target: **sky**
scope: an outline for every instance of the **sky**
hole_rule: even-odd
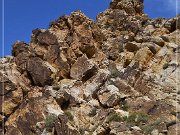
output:
[[[81,10],[83,12],[89,17],[95,21],[97,14],[98,14],[108,8],[109,4],[111,0],[0,0],[0,21],[0,29],[1,33],[0,44],[0,56],[1,58],[4,51],[4,56],[11,55],[11,51],[12,45],[15,41],[20,40],[29,43],[30,41],[32,30],[38,28],[48,28],[49,22],[50,22],[56,19],[60,16],[64,15],[68,15],[72,12],[77,10]],[[176,1],[179,1],[179,6],[178,13],[180,13],[180,0],[144,0],[145,10],[144,8],[145,13],[149,15],[150,18],[155,18],[159,17],[170,18],[176,16]],[[2,12],[2,1],[4,1],[4,48],[2,51],[2,17],[3,19]]]

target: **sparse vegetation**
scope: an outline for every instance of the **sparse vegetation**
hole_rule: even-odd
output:
[[[85,133],[86,130],[87,132],[87,129],[83,127],[80,127],[79,129],[80,135],[84,135]]]
[[[167,64],[169,63],[165,63],[163,66],[163,69],[167,69],[169,65]]]
[[[120,107],[123,109],[121,110],[127,111],[129,107],[128,106],[127,101],[123,100],[124,101],[120,101]]]
[[[72,114],[70,113],[72,112],[66,111],[65,114],[71,122],[72,121],[73,121],[74,118]]]
[[[159,119],[154,122],[154,123],[142,126],[141,127],[141,128],[144,132],[145,134],[149,134],[154,130],[157,125],[159,125],[162,121],[163,120]]]
[[[144,132],[145,134],[149,134],[154,130],[154,126],[148,125],[146,126],[145,126],[141,128]]]
[[[57,119],[57,116],[52,114],[51,114],[47,116],[45,120],[45,126],[47,131],[51,131],[53,129],[55,120]]]
[[[54,85],[53,88],[53,90],[59,90],[60,88],[60,86],[58,85]]]
[[[96,108],[92,108],[92,109],[89,114],[90,117],[92,117],[96,115],[97,113],[97,109]]]
[[[108,118],[108,122],[110,122],[114,121],[118,122],[122,121],[121,115],[120,117],[118,114],[113,114],[109,116],[111,117]]]
[[[149,118],[149,116],[148,115],[144,113],[138,112],[139,113],[134,113],[130,114],[130,116],[125,119],[124,120],[129,124],[135,126],[135,125],[138,126],[143,125],[141,124],[147,123],[147,122]]]

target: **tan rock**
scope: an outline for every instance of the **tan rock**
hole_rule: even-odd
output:
[[[98,98],[102,105],[110,107],[112,107],[119,104],[119,103],[121,96],[119,93],[119,89],[113,85],[109,85],[104,89],[106,90],[101,89],[103,90],[99,91]]]
[[[178,123],[173,125],[169,127],[168,128],[168,135],[179,135],[180,133],[180,124]]]
[[[83,56],[78,59],[72,66],[71,68],[70,75],[73,79],[80,80],[87,80],[91,78],[96,72],[96,69],[91,61],[89,60],[88,59],[84,54]]]
[[[153,55],[153,53],[148,49],[150,48],[146,47],[141,49],[135,54],[134,60],[139,62],[139,64],[143,67],[145,67]]]

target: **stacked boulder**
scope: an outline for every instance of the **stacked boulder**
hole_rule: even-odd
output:
[[[160,19],[150,19],[143,11],[143,0],[113,0],[107,10],[99,14],[95,22],[87,17],[80,11],[73,12],[70,16],[63,16],[52,22],[48,29],[37,29],[33,30],[30,43],[28,44],[18,40],[13,46],[12,51],[12,56],[0,59],[0,98],[1,107],[0,120],[1,124],[0,131],[6,135],[146,135],[150,134],[155,135],[176,135],[179,131],[180,127],[179,116],[180,116],[179,95],[180,80],[178,76],[180,71],[179,47],[180,43],[180,16],[170,19],[158,18]]]

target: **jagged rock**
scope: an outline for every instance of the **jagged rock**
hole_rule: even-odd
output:
[[[144,47],[148,47],[150,51],[154,54],[155,54],[162,48],[156,44],[152,42],[145,42],[141,44],[142,49]]]
[[[180,33],[180,30],[179,29],[175,31],[167,35],[166,34],[162,36],[164,37],[162,38],[165,38],[165,40],[168,40],[166,41],[174,43],[178,45],[180,44],[180,39],[176,37],[179,37]]]
[[[17,70],[17,67],[14,61],[13,57],[7,57],[0,60],[0,69],[4,69],[2,70],[0,70],[0,100],[1,98],[0,104],[0,108],[1,108],[0,112],[5,115],[3,118],[7,118],[7,116],[11,115],[21,103],[23,100],[24,93],[28,92],[30,90],[29,85],[30,87],[30,80],[29,80]]]
[[[108,134],[108,131],[103,127],[101,126],[97,128],[93,133],[93,135],[104,135]]]
[[[124,80],[129,83],[130,86],[134,85],[134,84],[139,77],[141,73],[140,70],[141,72],[141,67],[140,67],[138,62],[134,62],[132,61],[125,69],[124,71],[120,72],[119,76],[120,78],[120,79]],[[142,58],[142,59],[146,60],[143,58]]]
[[[52,74],[51,70],[47,67],[41,59],[37,57],[36,57],[29,59],[27,62],[27,71],[32,79],[32,80],[35,85],[44,86],[52,83],[51,74]]]
[[[111,122],[110,127],[111,129],[110,134],[117,134],[124,131],[127,131],[128,129],[124,123],[116,122]]]
[[[139,61],[138,62],[141,66],[145,67],[146,65],[149,61],[153,55],[153,53],[148,49],[150,48],[146,47],[141,49],[135,54],[134,59],[135,61]]]
[[[85,83],[85,86],[83,87],[85,96],[87,97],[91,96],[94,97],[94,96],[96,97],[97,96],[97,92],[101,89],[99,88],[102,87],[106,81],[109,75],[110,74],[108,70],[102,70],[104,69],[100,70],[99,69],[98,73]]]
[[[6,122],[5,124],[6,128],[6,130],[10,132],[12,130],[17,130],[17,132],[19,132],[23,135],[27,135],[38,134],[42,133],[44,127],[41,129],[37,129],[39,128],[35,125],[39,122],[45,121],[46,117],[48,117],[47,113],[48,114],[58,115],[63,113],[55,101],[52,97],[47,97],[42,95],[42,92],[37,88],[33,91],[28,93],[28,98],[22,102],[22,103],[9,118]],[[59,113],[56,113],[57,112]]]
[[[53,134],[62,135],[67,134],[104,135],[109,134],[116,135],[142,135],[147,133],[160,135],[167,134],[173,134],[177,130],[179,115],[175,116],[175,113],[179,114],[180,108],[179,91],[180,81],[178,74],[180,71],[179,46],[180,42],[178,38],[179,33],[179,16],[171,19],[160,18],[156,19],[150,19],[143,11],[143,0],[113,0],[107,10],[99,14],[95,22],[87,17],[80,11],[73,12],[68,16],[63,16],[52,22],[48,29],[37,29],[33,30],[30,43],[28,44],[18,40],[13,46],[12,53],[13,57],[7,57],[0,59],[0,123],[5,122],[5,127],[6,135],[49,135]],[[145,120],[146,125],[142,122],[137,122],[135,118]],[[0,134],[4,128],[0,125]]]
[[[30,57],[34,57],[35,55],[35,53],[33,49],[27,44],[23,42],[17,41],[19,42],[16,42],[13,46],[12,55],[15,56],[15,62],[17,65],[18,66],[19,66],[22,71],[23,69],[22,73],[23,72],[26,70],[27,66],[27,62]]]
[[[114,84],[119,90],[120,95],[121,93],[122,98],[125,98],[131,95],[132,96],[137,96],[140,94],[138,92],[133,89],[133,87],[132,87],[128,84],[127,83],[127,82],[118,78],[118,80],[117,78],[114,82]]]
[[[29,49],[28,44],[27,44],[23,42],[19,41],[17,42],[13,45],[12,54],[12,55],[16,57],[17,55],[25,51],[27,51],[25,52],[29,51]]]
[[[129,14],[143,13],[143,1],[145,0],[125,0],[127,1],[123,0],[115,0],[111,2],[110,7],[110,8],[115,9],[119,9],[127,11],[125,12]]]
[[[14,134],[18,135],[22,135],[23,134],[19,131],[20,130],[16,128],[12,126],[11,128],[10,126],[5,135],[14,135]]]
[[[180,29],[180,16],[178,15],[177,17],[170,19],[169,20],[165,22],[164,27],[165,27],[171,32],[175,31],[176,29]]]
[[[6,77],[8,76],[6,76],[1,73],[0,74],[0,81],[1,79],[0,86],[0,95],[3,96],[1,95],[6,95],[7,93],[15,90],[16,89],[16,85],[11,81]]]
[[[64,115],[59,115],[58,118],[55,123],[55,128],[57,135],[65,135],[63,134],[70,135],[79,135],[80,133],[76,130],[78,129],[76,129],[69,124],[68,123],[68,118]]]
[[[180,123],[178,123],[173,125],[169,127],[168,128],[168,133],[166,134],[171,135],[179,135],[180,131],[180,130],[179,126],[180,128]]]
[[[5,116],[7,116],[11,115],[18,106],[19,106],[23,99],[23,93],[21,88],[18,88],[16,89],[15,90],[10,92],[5,95],[4,94],[4,99],[3,103],[1,100],[0,107],[2,108],[3,106],[3,111],[2,109],[1,112],[2,114],[2,110]]]
[[[56,99],[57,103],[61,106],[64,104],[66,103],[64,102],[68,102],[70,98],[70,95],[65,91],[58,91],[56,94]]]
[[[150,41],[160,46],[164,46],[165,43],[163,39],[158,37],[153,37],[153,39],[152,37]]]
[[[42,45],[53,45],[58,44],[56,36],[49,32],[50,31],[44,31],[46,32],[39,33],[37,36],[37,42]]]
[[[94,67],[94,64],[89,60],[88,59],[84,54],[82,57],[78,58],[78,60],[72,65],[71,69],[70,74],[73,79],[79,80],[83,80],[85,81],[89,79],[94,75],[95,75],[96,71],[96,67]]]
[[[106,88],[101,90],[100,92],[99,90],[98,98],[101,104],[105,106],[112,107],[118,104],[119,104],[119,103],[121,96],[119,92],[119,89],[113,85],[109,85],[107,86],[106,87]]]
[[[138,43],[129,42],[127,44],[126,42],[125,48],[127,51],[132,52],[136,52],[138,49],[139,51],[140,45],[136,44]]]

